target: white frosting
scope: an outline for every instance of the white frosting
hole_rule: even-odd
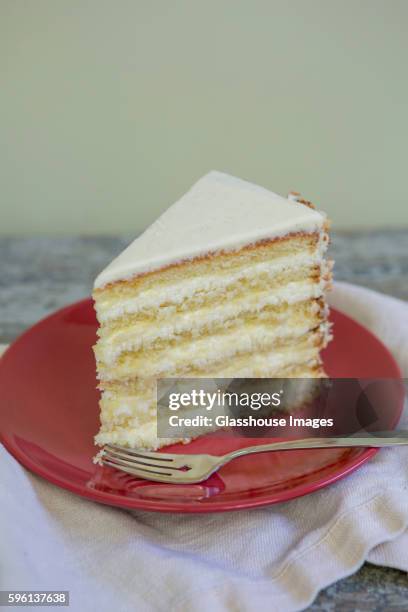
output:
[[[154,270],[173,263],[220,250],[232,250],[263,239],[278,237],[291,232],[313,232],[321,229],[325,220],[325,215],[253,184],[216,171],[212,171],[200,179],[189,191],[170,207],[140,236],[135,240],[99,274],[95,282],[95,288],[100,288],[111,282],[128,279],[136,275]]]

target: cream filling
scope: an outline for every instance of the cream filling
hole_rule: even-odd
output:
[[[271,294],[270,290],[254,293],[249,293],[242,298],[224,304],[207,306],[191,312],[185,311],[171,317],[167,320],[150,322],[139,321],[126,328],[105,335],[99,339],[96,349],[97,358],[106,364],[112,365],[123,352],[135,351],[150,346],[159,339],[173,340],[179,335],[186,332],[192,332],[193,336],[203,330],[209,329],[213,325],[227,324],[227,322],[233,322],[234,318],[243,314],[256,313],[260,321],[265,316],[271,316],[269,312],[261,313],[266,306],[277,306],[283,303],[290,305],[321,297],[324,290],[324,282],[317,283],[310,281],[288,283]],[[275,316],[279,320],[283,320],[292,314],[283,312]]]
[[[165,376],[176,372],[180,369],[205,369],[239,354],[254,353],[265,350],[280,340],[300,338],[310,331],[310,322],[294,326],[290,323],[286,323],[271,329],[269,325],[260,322],[245,326],[244,330],[240,328],[226,332],[228,333],[204,337],[192,342],[181,343],[169,349],[149,352],[147,359],[145,354],[131,353],[122,355],[117,364],[112,367],[100,362],[98,364],[99,379],[108,381],[134,376],[136,372],[138,377],[150,377]]]
[[[208,370],[205,376],[209,378],[216,377],[228,378],[273,377],[278,376],[281,370],[290,366],[295,366],[304,363],[311,365],[319,362],[319,348],[313,345],[313,341],[317,336],[317,332],[309,337],[302,347],[290,345],[281,349],[273,349],[270,351],[262,353],[252,354],[249,360],[245,355],[243,358],[235,360],[230,366],[226,365]]]
[[[124,394],[108,395],[104,394],[101,400],[101,421],[103,426],[110,428],[117,426],[122,426],[135,427],[156,418],[156,387],[147,394],[140,395],[136,394]],[[290,372],[294,373],[296,378],[308,380],[315,375],[320,376],[321,372],[314,373],[311,368],[301,367],[294,367],[289,370],[284,378],[290,378]],[[183,415],[190,408],[183,407]],[[214,377],[209,380],[216,380],[220,377]],[[227,380],[232,382],[233,378],[227,378]],[[273,378],[272,374],[267,378]],[[212,385],[211,391],[215,389]],[[269,366],[268,372],[271,371]]]
[[[167,444],[174,444],[177,440],[173,439],[169,440],[157,438],[157,424],[155,395],[149,403],[149,410],[141,409],[139,396],[111,397],[103,403],[102,412],[102,425],[100,431],[95,438],[95,442],[99,445],[114,443],[131,447],[152,448],[158,448]],[[236,377],[261,377],[263,372],[265,376],[271,377],[278,376],[284,368],[299,365],[304,368],[304,375],[297,368],[296,373],[297,378],[310,378],[311,374],[310,368],[317,364],[316,349],[309,347],[301,349],[295,346],[290,346],[277,353],[272,352],[261,356],[256,361],[251,356],[251,363],[237,371]],[[228,376],[228,368],[222,373],[216,373],[220,377]]]
[[[103,324],[127,314],[132,314],[146,310],[158,308],[162,305],[179,305],[188,298],[202,294],[203,298],[207,299],[218,295],[224,292],[226,288],[245,279],[254,279],[263,275],[269,278],[286,271],[295,271],[296,268],[323,264],[322,256],[318,248],[313,255],[305,257],[303,253],[281,258],[277,261],[267,261],[242,267],[235,271],[230,271],[226,274],[216,274],[200,276],[186,279],[180,282],[158,285],[131,298],[116,298],[112,299],[100,297],[96,302],[96,309],[99,322]],[[165,309],[163,314],[169,312]]]

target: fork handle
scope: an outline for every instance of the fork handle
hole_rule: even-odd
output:
[[[310,438],[294,440],[290,440],[261,445],[252,446],[235,450],[223,456],[222,459],[226,462],[243,455],[257,453],[267,452],[269,451],[303,449],[355,447],[373,447],[377,448],[404,445],[408,445],[408,439],[407,432],[399,432],[406,435],[396,435],[392,437],[367,436],[355,437]]]

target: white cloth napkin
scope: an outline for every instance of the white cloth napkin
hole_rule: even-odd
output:
[[[1,447],[0,460],[0,589],[70,590],[71,609],[75,611],[149,611],[201,612],[271,610],[290,611],[303,609],[311,603],[320,589],[356,571],[366,559],[374,563],[408,570],[408,447],[383,450],[360,469],[342,481],[309,496],[285,503],[255,510],[207,515],[169,515],[144,512],[128,512],[87,501],[54,486],[27,472]],[[402,368],[404,376],[408,376],[408,307],[404,302],[358,287],[338,282],[331,297],[333,305],[354,317],[373,331],[388,345]]]

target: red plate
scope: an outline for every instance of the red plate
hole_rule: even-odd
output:
[[[29,469],[57,485],[95,501],[128,508],[168,512],[212,512],[249,508],[289,500],[309,493],[330,484],[349,473],[373,456],[375,449],[328,449],[267,453],[239,458],[223,468],[204,483],[193,485],[170,485],[140,480],[115,470],[94,465],[91,460],[96,451],[92,440],[98,428],[98,395],[95,389],[95,365],[91,347],[95,343],[96,322],[91,300],[87,299],[58,311],[29,329],[7,350],[0,362],[0,393],[2,408],[0,431],[3,444],[14,457]],[[401,376],[397,365],[383,344],[360,324],[332,309],[331,317],[334,324],[334,339],[324,353],[326,371],[332,377],[397,378]],[[210,435],[183,446],[173,447],[181,452],[223,454],[232,442]],[[397,422],[402,409],[402,399],[389,408],[389,427]]]

